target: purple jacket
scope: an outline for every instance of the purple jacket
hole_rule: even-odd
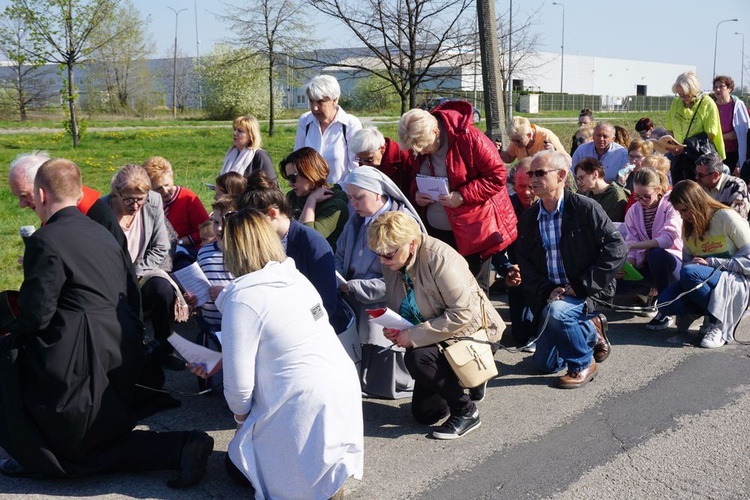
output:
[[[625,216],[624,224],[626,229],[625,241],[628,246],[633,243],[653,239],[658,240],[659,248],[663,248],[676,257],[681,261],[683,242],[681,235],[682,218],[669,201],[669,194],[661,198],[653,223],[652,232],[653,238],[649,238],[646,232],[643,209],[642,205],[637,202],[630,207]],[[646,255],[646,249],[628,250],[627,260],[635,260],[635,267],[641,267],[645,265]]]

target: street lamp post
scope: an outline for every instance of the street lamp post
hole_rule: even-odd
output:
[[[744,34],[739,32],[735,32],[734,35],[740,35],[742,40],[741,59],[741,78],[740,93],[744,98],[744,60],[745,62],[744,49],[745,46],[744,41]]]
[[[739,20],[735,18],[733,19],[728,19],[720,21],[716,26],[715,33],[715,41],[714,52],[713,65],[712,78],[716,76],[716,60],[717,54],[718,34],[718,30],[720,25],[727,22],[736,22]]]
[[[174,44],[173,67],[173,94],[172,113],[174,119],[177,115],[177,46],[177,33],[179,12],[180,13],[189,9],[184,8],[179,10],[175,10],[174,8],[167,6],[168,9],[172,10],[175,14],[175,33]]]
[[[564,4],[557,2],[552,2],[552,5],[559,6],[562,8],[562,23],[561,46],[561,67],[560,86],[561,102],[563,103],[561,107],[564,109],[563,92],[564,70],[564,45],[565,23],[565,8]]]

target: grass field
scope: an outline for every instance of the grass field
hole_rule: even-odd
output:
[[[31,210],[20,210],[7,185],[7,171],[9,163],[19,154],[36,149],[48,151],[52,156],[69,158],[76,162],[82,170],[84,183],[104,193],[109,191],[109,181],[116,170],[128,163],[140,163],[149,156],[158,155],[169,159],[175,169],[175,182],[196,192],[209,209],[213,193],[203,186],[205,182],[213,182],[221,167],[225,152],[231,144],[231,124],[227,122],[148,120],[127,122],[133,129],[103,132],[88,131],[79,148],[74,149],[65,133],[20,133],[0,134],[0,163],[3,167],[0,194],[0,289],[18,289],[22,280],[22,270],[16,259],[23,253],[23,245],[17,230],[22,225],[39,225],[39,220]],[[292,124],[277,124],[274,138],[267,137],[267,125],[262,126],[263,145],[276,164],[292,150],[296,126]],[[571,137],[577,127],[575,123],[548,122],[542,125],[559,135],[564,146],[569,147]],[[596,117],[626,126],[630,131],[640,115],[617,114],[611,117]],[[91,121],[88,127],[106,127],[123,126],[120,121]],[[1,129],[31,128],[18,122],[0,121]],[[396,124],[378,127],[388,137],[396,138]],[[59,126],[59,122],[34,122],[35,127]],[[655,123],[663,124],[662,116],[651,116]],[[159,129],[138,130],[137,126],[160,127]]]

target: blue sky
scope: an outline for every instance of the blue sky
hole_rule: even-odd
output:
[[[741,37],[734,32],[745,32],[746,61],[750,61],[750,0],[714,0],[709,3],[680,0],[632,0],[626,3],[603,0],[559,0],[565,7],[565,53],[696,65],[703,88],[709,88],[713,62],[715,30],[718,22],[725,19],[738,18],[739,22],[721,23],[718,36],[717,73],[731,75],[739,86],[741,54]],[[198,15],[197,26],[201,54],[207,53],[213,44],[229,37],[231,33],[214,15],[226,9],[226,3],[215,0],[132,0],[144,16],[151,15],[150,30],[158,47],[154,56],[163,56],[171,49],[174,38],[174,13],[167,8],[188,9],[179,15],[178,38],[179,48],[187,55],[196,55],[196,6]],[[562,9],[546,0],[514,0],[517,21],[540,8],[539,23],[532,28],[540,34],[539,50],[556,52],[560,50],[562,18]],[[309,13],[316,30],[316,36],[328,47],[344,45],[352,38],[346,29],[318,15],[311,6]],[[510,0],[498,0],[495,6],[499,13],[507,11]],[[252,1],[228,1],[251,9]],[[750,85],[750,64],[746,63],[746,85]],[[8,0],[0,0],[0,6],[8,5]]]

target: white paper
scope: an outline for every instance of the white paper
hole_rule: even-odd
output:
[[[185,360],[192,364],[203,365],[207,373],[211,372],[222,358],[222,354],[189,341],[178,334],[174,333],[168,337],[169,343],[174,347]]]
[[[366,310],[369,316],[369,321],[383,327],[398,330],[404,330],[412,328],[414,325],[409,321],[400,316],[399,314],[388,308],[385,308],[385,312],[377,317],[373,317],[373,313],[378,314],[384,309],[372,309]]]
[[[197,305],[200,306],[210,301],[209,291],[211,284],[196,261],[190,265],[177,271],[172,272],[172,276],[176,279],[186,292],[197,297]]]
[[[418,192],[425,194],[429,194],[433,200],[437,201],[440,195],[445,195],[449,194],[449,189],[447,177],[435,177],[431,176],[417,175],[416,180]]]
[[[337,271],[335,271],[335,273],[337,281],[337,285],[340,286],[345,285],[347,284],[347,280]]]

